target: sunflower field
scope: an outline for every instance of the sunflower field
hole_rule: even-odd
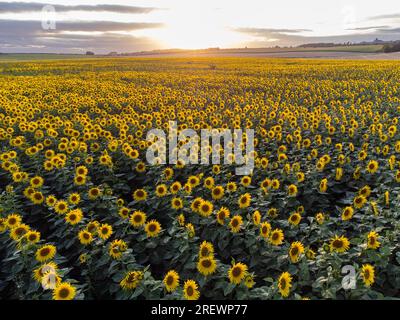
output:
[[[0,63],[0,295],[2,299],[81,299],[190,299],[379,299],[400,298],[400,141],[399,126],[400,104],[400,66],[399,62],[238,58],[115,58],[77,60]],[[248,177],[235,175],[235,165],[191,165],[186,163],[150,165],[146,162],[147,132],[154,128],[168,130],[170,120],[178,122],[178,130],[253,128],[255,133],[254,170]],[[217,152],[225,153],[221,144]]]

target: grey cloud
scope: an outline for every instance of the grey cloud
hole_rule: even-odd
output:
[[[115,5],[104,4],[94,5],[53,5],[56,11],[60,12],[77,11],[102,12],[128,13],[133,14],[144,14],[158,9],[153,7],[139,7],[135,6]],[[25,2],[0,2],[0,13],[17,13],[30,12],[41,11],[46,4],[47,3]]]
[[[45,33],[52,33],[54,34],[67,31],[72,31],[76,32],[80,31],[85,32],[105,32],[128,31],[153,28],[159,28],[164,25],[160,23],[137,23],[133,22],[129,23],[106,21],[66,21],[56,22],[56,30],[42,30],[42,21],[28,20],[0,20],[0,35],[21,36],[32,34],[36,34],[39,35]]]
[[[400,28],[392,28],[388,29],[380,29],[377,31],[384,33],[388,33],[399,34],[400,32]]]
[[[395,19],[400,19],[400,13],[396,13],[392,14],[378,15],[369,17],[367,20],[378,20]]]
[[[275,34],[294,34],[304,32],[310,32],[313,30],[307,29],[292,29],[266,28],[236,28],[232,30],[243,33],[258,35]]]
[[[77,52],[76,47],[81,47],[85,49],[94,50],[104,53],[111,51],[124,51],[147,50],[152,49],[157,45],[149,39],[115,33],[121,31],[132,31],[149,28],[157,28],[162,26],[162,24],[154,23],[127,23],[104,21],[93,21],[83,22],[79,21],[69,22],[64,21],[56,23],[56,30],[46,30],[42,29],[41,21],[0,20],[0,52],[67,52],[65,53]],[[76,32],[89,32],[93,34],[66,34],[64,33],[69,31]],[[95,31],[103,33],[101,35],[93,33]]]
[[[374,30],[378,29],[380,30],[390,28],[389,26],[367,26],[365,27],[350,28],[345,30],[354,31],[363,31]]]
[[[377,29],[373,32],[367,34],[355,33],[347,35],[321,36],[308,36],[294,33],[290,34],[277,31],[279,29],[267,29],[247,28],[248,30],[243,29],[239,31],[254,35],[261,40],[258,40],[246,43],[246,45],[256,47],[269,47],[275,44],[282,46],[295,46],[308,43],[338,43],[372,41],[376,38],[387,41],[398,40],[400,39],[400,28],[386,29]],[[272,39],[277,39],[278,41],[271,42]]]

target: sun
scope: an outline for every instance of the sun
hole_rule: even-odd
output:
[[[245,40],[244,35],[236,32],[230,28],[228,23],[221,10],[215,8],[211,8],[207,6],[196,5],[191,4],[181,5],[166,13],[163,18],[164,25],[162,28],[144,31],[146,35],[156,40],[162,48],[198,49],[216,47],[232,47],[237,46]]]

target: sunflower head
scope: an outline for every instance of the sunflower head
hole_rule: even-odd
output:
[[[193,280],[186,280],[184,284],[183,292],[185,299],[190,300],[198,300],[200,296],[200,292],[198,291],[198,287],[197,283]]]

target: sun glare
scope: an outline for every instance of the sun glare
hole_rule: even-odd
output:
[[[245,40],[244,36],[236,32],[229,28],[221,10],[198,5],[194,7],[192,3],[180,6],[164,15],[164,27],[158,29],[146,30],[146,35],[151,37],[157,40],[161,47],[166,48],[197,49],[215,47],[228,47],[237,46]]]

